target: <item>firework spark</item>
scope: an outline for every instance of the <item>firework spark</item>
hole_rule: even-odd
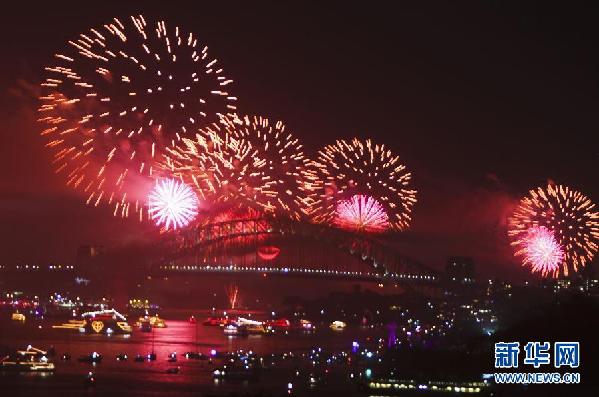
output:
[[[227,211],[227,206],[261,209],[257,198],[264,192],[268,190],[269,183],[264,176],[265,163],[256,157],[256,152],[248,142],[234,136],[221,125],[216,123],[199,130],[194,139],[184,138],[178,148],[168,149],[169,154],[162,166],[165,171],[195,187],[198,195],[203,200],[210,202],[211,207]]]
[[[310,161],[303,152],[303,147],[298,138],[288,131],[283,123],[279,121],[272,123],[266,118],[260,116],[226,117],[221,117],[221,122],[233,136],[249,143],[252,148],[255,165],[261,168],[258,175],[265,185],[257,193],[254,199],[262,211],[273,216],[285,216],[295,220],[299,220],[307,216],[309,206],[313,199],[313,181],[315,177],[309,167]]]
[[[350,199],[340,201],[337,206],[336,215],[334,222],[337,226],[345,229],[366,232],[382,232],[388,229],[389,223],[387,214],[381,204],[376,200],[370,196],[358,195],[354,195]]]
[[[189,186],[172,179],[157,181],[155,187],[149,195],[148,210],[149,215],[155,222],[157,226],[162,226],[165,230],[181,228],[186,226],[198,215],[198,203],[196,195]]]
[[[528,196],[523,198],[509,220],[509,227],[508,234],[512,240],[512,245],[516,247],[516,256],[526,255],[530,231],[540,227],[545,228],[553,237],[563,252],[563,258],[556,269],[551,274],[557,278],[561,272],[564,276],[568,275],[570,270],[576,272],[590,262],[597,251],[599,238],[599,212],[594,210],[595,206],[587,196],[566,186],[549,184],[545,189],[540,187],[530,191]]]
[[[229,304],[230,309],[232,310],[236,309],[236,307],[238,300],[238,295],[239,289],[237,285],[235,284],[229,284],[225,289],[228,298]]]
[[[228,202],[241,204],[270,216],[284,216],[297,220],[305,216],[312,194],[312,185],[311,180],[314,176],[308,169],[309,160],[304,156],[299,140],[286,130],[282,122],[270,123],[267,119],[260,117],[230,117],[222,116],[220,122],[200,130],[194,139],[183,139],[180,147],[169,149],[169,155],[162,167],[174,175],[195,186],[199,196],[216,203]]]
[[[351,141],[339,140],[335,144],[327,146],[318,153],[317,160],[312,164],[317,170],[318,178],[314,180],[314,188],[318,192],[318,197],[311,207],[311,214],[314,221],[321,223],[335,223],[335,218],[339,219],[337,209],[347,207],[343,202],[357,195],[367,196],[377,203],[376,212],[379,216],[380,225],[396,230],[404,230],[410,226],[412,206],[416,203],[416,190],[410,188],[411,173],[407,171],[405,166],[400,164],[399,157],[395,155],[383,145],[374,144],[371,140],[361,141],[356,138]],[[387,217],[382,216],[383,211]]]
[[[56,54],[53,64],[45,69],[49,75],[42,84],[43,90],[39,121],[46,125],[41,134],[48,140],[46,146],[53,150],[55,170],[64,174],[68,185],[81,190],[87,195],[87,202],[97,205],[104,200],[115,205],[115,212],[127,217],[132,202],[137,210],[152,182],[156,162],[161,161],[165,148],[174,146],[191,131],[217,120],[217,113],[227,114],[235,111],[236,98],[228,92],[232,80],[226,77],[217,60],[208,55],[208,47],[200,43],[196,36],[177,27],[168,27],[164,21],[149,23],[140,15],[122,21],[116,18],[100,27],[90,29],[69,42],[66,49]]]
[[[549,274],[554,275],[558,272],[559,268],[564,257],[564,252],[552,233],[546,227],[532,227],[528,232],[523,242],[524,247],[518,254],[524,256],[523,265],[530,264],[532,272],[540,272],[543,277]]]

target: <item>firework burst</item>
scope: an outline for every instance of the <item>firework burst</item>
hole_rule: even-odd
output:
[[[207,47],[192,33],[185,32],[178,27],[168,27],[164,21],[149,23],[140,15],[122,21],[116,18],[111,22],[83,33],[69,42],[66,49],[56,54],[53,64],[46,68],[48,75],[42,85],[40,121],[46,125],[41,134],[48,140],[46,146],[53,150],[55,170],[64,174],[68,185],[85,192],[88,203],[97,205],[104,200],[115,205],[115,212],[125,216],[129,213],[131,203],[138,208],[152,182],[155,163],[160,161],[166,147],[173,147],[185,136],[217,119],[217,113],[226,114],[235,110],[236,98],[228,92],[232,80],[226,77],[217,60],[209,56]]]
[[[252,149],[252,156],[254,160],[255,174],[263,181],[263,186],[253,198],[262,211],[273,216],[286,216],[297,221],[307,216],[309,205],[313,199],[313,183],[315,176],[310,170],[310,160],[304,155],[303,147],[298,138],[288,131],[283,123],[279,121],[272,123],[266,118],[260,116],[228,117],[221,117],[221,122],[232,136],[249,143]]]
[[[533,263],[533,271],[536,263],[533,259],[528,257],[531,236],[543,236],[538,231],[540,227],[547,231],[543,239],[546,243],[545,247],[553,245],[546,236],[547,232],[563,252],[563,256],[560,261],[555,260],[560,256],[555,249],[551,249],[549,259],[551,263],[559,262],[553,271],[549,270],[544,273],[558,277],[560,272],[567,277],[570,270],[575,272],[586,265],[593,257],[597,251],[599,238],[599,212],[594,210],[595,206],[588,197],[577,191],[562,185],[555,186],[550,184],[545,188],[532,189],[527,196],[523,198],[509,220],[509,227],[508,234],[512,240],[512,245],[516,247],[516,256],[524,256],[524,262]]]
[[[252,147],[250,143],[241,138],[236,137],[220,124],[215,123],[207,127],[199,130],[194,139],[184,138],[179,146],[168,150],[168,155],[162,165],[162,169],[194,186],[199,197],[210,203],[215,210],[228,210],[228,206],[261,209],[259,199],[264,191],[268,191],[270,185],[264,175],[266,166],[265,162],[256,157],[256,151]]]
[[[186,226],[198,215],[198,202],[195,194],[189,186],[172,179],[157,181],[156,185],[149,196],[148,207],[148,212],[151,219],[154,220],[157,226],[162,226],[165,230],[181,228]]]
[[[369,196],[359,195],[353,195],[350,199],[340,201],[337,206],[336,210],[336,214],[334,222],[337,226],[345,229],[366,232],[383,232],[389,228],[388,216],[381,204],[373,198]]]
[[[556,240],[553,234],[547,228],[542,227],[533,227],[528,231],[526,236],[523,241],[523,249],[516,254],[523,256],[523,265],[531,264],[531,272],[540,272],[543,277],[547,276],[548,274],[555,275],[558,271],[564,257],[563,249]]]
[[[314,179],[314,187],[319,195],[311,207],[311,214],[314,221],[321,223],[333,223],[341,226],[353,228],[360,223],[359,219],[365,215],[364,211],[369,208],[373,224],[377,225],[372,231],[382,231],[390,228],[398,231],[407,229],[410,225],[412,208],[416,201],[416,190],[410,188],[411,175],[399,161],[399,157],[395,155],[383,145],[375,145],[370,139],[363,142],[357,139],[351,141],[339,140],[333,145],[327,146],[318,153],[317,159],[313,164],[317,171],[318,179]],[[365,206],[359,206],[361,200]]]

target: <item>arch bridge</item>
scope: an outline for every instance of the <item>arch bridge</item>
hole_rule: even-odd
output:
[[[436,271],[403,255],[396,249],[378,236],[355,233],[327,226],[288,220],[254,218],[231,220],[200,225],[182,232],[174,239],[169,239],[163,252],[167,252],[154,266],[154,270],[164,274],[181,273],[221,273],[225,272],[279,274],[318,277],[345,278],[413,283],[436,283],[439,279]]]

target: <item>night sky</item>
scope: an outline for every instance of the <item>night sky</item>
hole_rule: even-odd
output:
[[[598,11],[567,2],[553,8],[544,2],[412,2],[390,8],[391,2],[363,2],[361,8],[344,2],[277,4],[241,2],[194,2],[101,1],[93,2],[21,2],[21,8],[3,9],[0,28],[0,233],[2,240],[0,263],[46,263],[52,261],[73,261],[77,246],[82,243],[123,244],[147,236],[143,226],[132,220],[113,219],[109,208],[87,208],[76,194],[63,187],[63,179],[53,174],[35,119],[36,97],[44,66],[66,42],[87,28],[134,13],[163,18],[199,35],[235,81],[233,89],[242,112],[283,120],[292,131],[303,139],[310,155],[337,138],[369,137],[390,147],[412,171],[419,196],[412,229],[396,239],[403,252],[438,269],[449,255],[473,255],[479,273],[485,276],[519,277],[525,274],[512,256],[505,232],[506,214],[527,190],[550,180],[572,186],[598,202],[599,67]]]

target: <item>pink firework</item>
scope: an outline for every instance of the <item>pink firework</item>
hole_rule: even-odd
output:
[[[390,227],[388,216],[383,207],[377,200],[370,196],[362,195],[353,195],[350,199],[340,201],[337,206],[336,211],[335,224],[344,229],[367,232],[384,232]]]
[[[528,232],[522,252],[524,259],[523,264],[531,263],[531,272],[540,272],[543,277],[549,274],[557,276],[561,264],[564,259],[564,252],[562,248],[555,238],[554,234],[546,228],[542,227],[532,227]]]
[[[197,196],[189,186],[173,179],[165,179],[157,182],[149,197],[148,209],[149,217],[154,220],[157,226],[162,226],[165,230],[181,228],[186,226],[195,218],[198,213],[198,203]]]

